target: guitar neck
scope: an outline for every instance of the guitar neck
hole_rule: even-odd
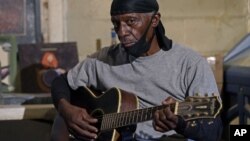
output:
[[[140,109],[135,110],[126,112],[118,113],[105,114],[102,118],[101,131],[117,128],[126,126],[135,124],[141,122],[152,120],[154,112],[157,110],[158,110],[162,109],[166,107],[165,105],[161,105],[161,106],[152,107],[148,108]],[[174,111],[175,109],[175,105],[177,104],[172,104],[170,105],[169,105],[171,110]]]
[[[176,115],[182,116],[181,117],[185,120],[191,120],[201,118],[215,118],[219,113],[222,108],[222,105],[217,96],[214,96],[210,97],[188,97],[185,101],[181,102],[177,102],[169,105],[167,106],[170,106],[170,110]],[[151,107],[143,109],[139,109],[131,111],[119,113],[116,113],[104,114],[102,118],[101,131],[106,130],[122,127],[135,124],[141,122],[151,120],[153,117],[153,115],[156,110],[160,110],[167,107],[165,106],[167,105],[160,105],[162,106]]]

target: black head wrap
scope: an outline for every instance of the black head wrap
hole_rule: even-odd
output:
[[[113,15],[117,15],[127,13],[147,13],[160,10],[159,9],[159,6],[156,0],[113,0],[111,7],[111,9],[110,13],[113,17]]]
[[[113,0],[110,12],[111,16],[123,14],[130,13],[141,13],[158,12],[159,8],[158,2],[155,0]],[[165,36],[165,29],[161,21],[160,21],[158,25],[155,30],[155,34],[156,34],[159,45],[163,50],[169,50],[172,46],[172,40],[171,40]]]

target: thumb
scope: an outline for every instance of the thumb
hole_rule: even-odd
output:
[[[176,102],[176,100],[171,97],[167,97],[162,103],[164,105],[168,105]]]

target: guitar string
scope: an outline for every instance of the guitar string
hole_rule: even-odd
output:
[[[109,121],[104,123],[108,123],[108,128],[107,126],[106,128],[107,124],[103,124],[100,126],[104,128],[104,129],[124,126],[128,124],[130,124],[137,123],[138,119],[138,116],[140,116],[140,121],[144,121],[142,116],[143,114],[145,119],[145,120],[153,118],[152,117],[152,113],[153,111],[167,107],[166,105],[161,105],[161,106],[145,108],[146,109],[139,109],[132,111],[128,111],[120,113],[115,113],[105,114],[98,117],[96,118],[98,119],[107,120]],[[195,102],[185,102],[181,103],[178,108],[179,110],[183,110],[181,107],[185,109],[187,109],[184,107],[190,107],[190,103],[193,106],[198,106],[202,104],[209,104],[211,102],[207,101],[204,103],[204,101],[197,101]],[[167,105],[172,109],[176,108],[175,107],[175,104],[170,104],[172,105]],[[148,110],[150,111],[151,109],[150,115],[148,118],[147,114],[148,116]],[[136,114],[137,118],[136,116],[136,121],[134,120]],[[125,118],[125,122],[123,125],[124,120]],[[147,115],[144,115],[144,111],[145,111],[145,114]],[[111,124],[109,123],[111,120]],[[188,109],[187,111],[189,111]],[[141,115],[140,113],[141,111]],[[113,119],[115,120],[112,120]],[[128,123],[127,122],[128,120]]]
[[[97,119],[101,119],[105,116],[106,116],[110,115],[111,117],[114,116],[115,118],[117,117],[113,115],[119,115],[118,116],[122,114],[124,114],[126,116],[127,116],[126,114],[129,114],[133,112],[137,113],[145,111],[147,111],[147,110],[153,108],[151,109],[157,110],[167,107],[164,105],[160,105],[162,106],[151,107],[143,109],[139,109],[131,111],[129,111],[118,113],[109,113],[94,117]],[[186,111],[186,107],[191,106],[189,105],[195,106],[203,104],[203,105],[208,104],[210,103],[208,102],[186,102],[184,103],[179,103],[182,105],[179,105],[178,110],[182,110],[185,109]],[[174,109],[175,107],[176,106],[171,104],[170,107],[170,109]],[[137,116],[141,114],[136,114]],[[146,113],[148,112],[144,112]]]
[[[119,113],[115,113],[105,114],[98,117],[97,118],[98,120],[102,120],[101,123],[101,129],[106,130],[104,129],[108,129],[120,127],[127,125],[131,125],[137,123],[138,121],[144,121],[148,120],[152,118],[152,112],[156,110],[161,109],[168,106],[165,105],[161,105],[161,106],[145,108],[146,109],[140,109],[132,111],[130,111]],[[175,104],[171,104],[170,107],[172,109],[174,109]],[[147,116],[149,111],[152,111],[150,112],[150,116]],[[144,117],[143,115],[147,114]],[[138,116],[139,118],[140,116],[140,120],[139,120]],[[136,119],[135,117],[136,115]]]

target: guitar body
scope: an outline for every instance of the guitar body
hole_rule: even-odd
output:
[[[111,141],[124,140],[124,136],[122,135],[126,135],[131,134],[132,137],[132,135],[135,130],[135,125],[123,127],[117,129],[113,129],[102,131],[101,128],[102,124],[106,124],[107,125],[112,124],[112,120],[107,120],[103,121],[102,118],[99,118],[105,114],[113,113],[117,113],[129,111],[133,110],[138,109],[138,101],[136,96],[132,94],[117,88],[112,88],[107,91],[104,93],[97,93],[97,92],[86,87],[81,87],[77,89],[76,93],[71,95],[71,103],[74,105],[81,107],[86,108],[89,114],[98,119],[98,125],[94,125],[99,129],[100,133],[98,135],[97,141],[107,141],[107,140]]]

